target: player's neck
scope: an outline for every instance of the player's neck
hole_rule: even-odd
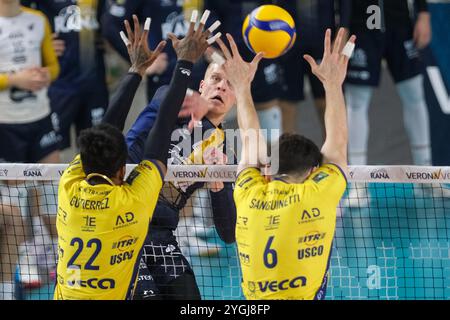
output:
[[[300,175],[302,176],[296,175],[290,175],[282,174],[277,176],[276,177],[276,178],[285,182],[289,184],[299,184],[303,183],[307,179],[309,175]]]
[[[215,127],[218,127],[223,121],[225,117],[225,115],[219,115],[211,114],[207,114],[206,117]]]
[[[20,2],[18,1],[14,3],[5,3],[1,1],[0,2],[0,17],[14,17],[20,14],[21,12]]]

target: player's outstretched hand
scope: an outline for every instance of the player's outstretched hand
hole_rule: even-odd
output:
[[[168,37],[172,42],[173,47],[179,60],[184,60],[196,63],[205,52],[209,45],[213,43],[217,38],[221,36],[221,33],[218,33],[210,39],[208,39],[211,34],[212,26],[208,29],[204,29],[205,25],[210,13],[209,9],[205,11],[197,28],[196,27],[198,15],[198,11],[194,9],[191,19],[189,29],[186,36],[182,39],[178,39],[176,35],[172,33],[168,33]],[[216,22],[212,25],[215,26],[220,25],[220,22]]]
[[[124,23],[127,35],[122,31],[120,34],[127,48],[130,59],[132,65],[129,72],[135,72],[143,76],[145,75],[147,69],[151,66],[158,56],[163,50],[166,44],[166,41],[161,41],[154,51],[150,50],[148,44],[148,37],[150,28],[151,18],[146,19],[143,32],[140,27],[138,16],[133,15],[134,31],[132,31],[130,24],[126,19]]]
[[[221,39],[218,39],[217,41],[225,59],[223,66],[228,79],[235,90],[239,88],[246,88],[250,85],[253,80],[259,64],[264,55],[262,52],[258,53],[251,62],[244,61],[239,52],[236,44],[233,38],[230,34],[226,34],[227,38],[231,48],[231,52]]]
[[[345,79],[346,78],[348,63],[351,56],[351,52],[346,52],[347,50],[341,51],[345,36],[345,29],[341,28],[338,33],[332,49],[331,46],[331,30],[327,29],[325,36],[324,50],[324,54],[320,65],[317,65],[316,61],[309,55],[304,55],[304,59],[310,64],[313,74],[318,77],[326,89],[329,86],[342,86]],[[348,42],[349,46],[353,46],[357,36],[352,35]]]

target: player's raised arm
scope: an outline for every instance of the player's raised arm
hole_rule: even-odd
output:
[[[128,53],[131,62],[131,66],[128,73],[121,81],[115,93],[112,98],[108,109],[104,117],[102,122],[110,124],[123,131],[125,122],[132,104],[136,92],[144,74],[148,67],[155,61],[157,57],[162,51],[166,45],[166,41],[161,41],[153,52],[148,46],[148,36],[150,28],[150,20],[148,17],[142,32],[138,18],[135,14],[133,17],[134,23],[134,28],[133,32],[128,21],[124,21],[127,35],[121,31],[121,36],[127,48]]]
[[[348,134],[346,108],[342,86],[346,76],[348,64],[356,37],[352,36],[349,41],[349,43],[341,53],[340,49],[344,40],[345,33],[343,28],[341,28],[336,38],[333,48],[331,46],[331,29],[326,30],[325,38],[324,55],[319,66],[312,57],[308,55],[303,56],[310,64],[313,74],[317,76],[324,86],[326,97],[325,125],[326,133],[326,139],[321,151],[324,157],[324,162],[339,165],[346,173],[347,169],[347,156]]]
[[[210,44],[218,37],[220,37],[220,33],[208,40],[210,33],[209,29],[204,30],[209,11],[206,10],[197,29],[195,27],[197,20],[198,12],[194,11],[191,20],[190,26],[186,37],[180,40],[171,32],[168,36],[177,55],[177,63],[166,95],[161,104],[158,115],[145,143],[144,154],[144,159],[152,160],[156,160],[163,172],[165,171],[168,152],[171,142],[171,135],[176,123],[177,118],[184,100],[186,93],[193,66],[204,53]]]
[[[263,57],[263,53],[258,53],[250,63],[245,62],[239,53],[236,43],[231,35],[227,33],[227,38],[230,44],[231,52],[227,47],[220,39],[217,41],[225,58],[225,62],[223,66],[228,79],[235,93],[237,102],[237,113],[239,127],[241,131],[242,145],[241,159],[238,168],[238,173],[248,167],[255,167],[259,166],[258,159],[255,155],[261,154],[265,154],[266,144],[264,139],[260,133],[260,125],[254,104],[251,92],[251,84],[253,80],[260,61]]]

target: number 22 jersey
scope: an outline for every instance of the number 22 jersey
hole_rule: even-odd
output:
[[[86,176],[83,170],[80,156],[77,156],[64,172],[60,181],[58,193],[58,213],[57,220],[58,242],[58,256],[57,281],[54,298],[60,300],[79,300],[84,299],[121,300],[130,298],[138,269],[138,263],[148,228],[162,185],[162,176],[156,164],[144,159],[130,174],[123,185],[111,185],[107,184],[91,185],[85,180]]]
[[[328,275],[329,261],[336,223],[336,209],[346,187],[346,177],[336,165],[326,164],[315,171],[303,184],[289,184],[280,180],[267,182],[258,169],[250,168],[243,170],[236,181],[234,195],[237,211],[236,238],[243,277],[242,286],[246,299],[283,299],[308,300],[324,298]]]

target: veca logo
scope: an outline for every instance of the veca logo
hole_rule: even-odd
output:
[[[269,281],[257,282],[257,286],[254,282],[249,282],[248,285],[249,290],[254,292],[256,290],[256,286],[262,293],[269,292],[275,292],[284,291],[289,289],[293,289],[306,286],[307,282],[307,278],[303,276],[299,276],[292,279],[287,279],[279,281],[273,280],[275,281]]]

